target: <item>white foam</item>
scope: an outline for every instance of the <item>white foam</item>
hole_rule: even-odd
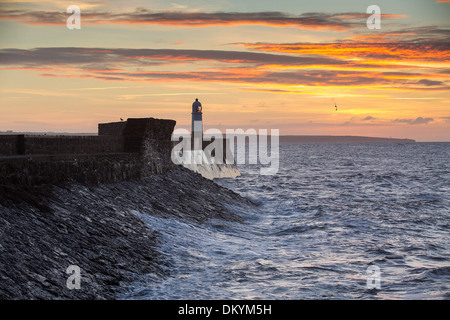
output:
[[[240,176],[240,172],[236,164],[216,163],[215,158],[213,157],[207,157],[203,150],[195,150],[193,151],[186,151],[186,158],[189,161],[184,161],[183,166],[195,172],[200,173],[204,177],[208,179],[221,178],[234,178]]]

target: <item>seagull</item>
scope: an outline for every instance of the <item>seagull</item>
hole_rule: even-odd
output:
[[[334,111],[337,111],[337,106],[335,102],[335,106],[336,110]]]

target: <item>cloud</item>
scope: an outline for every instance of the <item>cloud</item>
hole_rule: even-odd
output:
[[[435,120],[432,118],[425,118],[419,117],[417,118],[411,122],[409,123],[413,125],[418,124],[429,124],[427,123],[432,122]]]
[[[393,122],[400,123],[406,123],[412,125],[428,124],[429,123],[434,121],[434,119],[432,118],[428,118],[418,117],[415,119],[397,119],[393,120]]]
[[[418,81],[417,80],[417,84],[419,84],[427,86],[440,86],[445,84],[441,81],[435,81],[426,79],[422,79]]]
[[[364,118],[363,117],[362,121],[366,121],[375,120],[376,118],[372,116],[368,116]]]
[[[280,12],[202,12],[168,11],[156,12],[143,8],[139,8],[132,12],[117,13],[94,11],[90,11],[86,10],[82,12],[83,24],[128,24],[132,25],[141,24],[151,24],[188,27],[223,26],[246,25],[263,25],[275,27],[287,27],[287,26],[310,29],[323,29],[346,30],[356,27],[361,27],[367,18],[367,14],[363,13],[343,13],[335,14],[319,13],[315,12],[296,15]],[[0,20],[13,20],[20,23],[32,24],[55,25],[64,25],[68,17],[67,12],[47,11],[40,11],[24,9],[0,9]],[[383,19],[395,19],[405,17],[400,15],[383,14]],[[182,9],[178,5],[177,9]]]
[[[382,88],[384,90],[396,90],[437,91],[448,90],[447,86],[440,86],[438,82],[426,79],[414,80],[420,77],[430,77],[434,75],[422,73],[369,70],[364,70],[364,65],[359,65],[351,61],[319,55],[296,55],[241,51],[219,50],[153,49],[101,48],[57,47],[26,49],[8,48],[0,49],[0,70],[24,70],[38,72],[45,77],[90,78],[108,81],[192,81],[254,84],[265,84],[276,85],[278,90],[280,85],[317,87],[325,86]],[[166,71],[156,71],[155,67],[165,66]],[[282,92],[293,92],[290,90]]]
[[[157,63],[162,61],[167,63],[180,62],[207,61],[215,61],[238,64],[241,63],[250,63],[258,65],[273,65],[273,64],[290,66],[293,65],[339,65],[346,64],[346,62],[336,59],[325,57],[298,57],[287,55],[279,55],[275,54],[234,51],[203,50],[154,49],[92,48],[56,47],[49,48],[21,49],[0,49],[0,65],[52,65],[67,64],[71,65],[101,63],[108,65],[113,62],[118,62],[142,65],[148,65]]]
[[[342,40],[337,40],[332,42],[310,43],[303,42],[295,43],[235,43],[253,51],[303,55],[318,55],[358,62],[358,65],[369,64],[380,66],[388,62],[391,67],[394,62],[396,68],[406,67],[405,62],[430,62],[443,64],[445,62],[450,62],[450,29],[442,28],[435,26],[423,26],[425,27],[407,28],[401,28],[396,30],[365,34],[358,34]]]
[[[353,41],[321,43],[301,43],[283,44],[261,43],[240,43],[246,48],[259,51],[285,53],[303,55],[307,54],[311,55],[313,54],[339,58],[351,59],[360,58],[373,61],[403,61],[407,60],[418,61],[428,61],[443,62],[450,61],[450,36],[447,40],[422,40],[421,42],[411,41],[386,41],[382,42],[370,41],[363,42],[359,41]]]
[[[353,36],[346,39],[320,43],[308,43],[304,42],[296,43],[233,43],[255,52],[262,52],[300,56],[318,56],[338,59],[347,63],[338,66],[324,65],[321,69],[334,70],[343,78],[343,83],[350,85],[357,85],[372,84],[384,90],[433,91],[445,91],[449,89],[446,81],[449,73],[446,63],[450,62],[450,30],[432,26],[412,28],[405,28],[392,31]],[[336,85],[337,80],[331,74],[329,83]],[[324,72],[324,76],[329,76],[328,72]]]

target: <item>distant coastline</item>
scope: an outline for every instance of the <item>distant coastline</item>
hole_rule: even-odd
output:
[[[360,136],[352,136],[316,135],[280,135],[280,142],[285,143],[413,143],[417,142],[413,139],[409,139],[372,137]],[[4,131],[0,131],[0,135],[15,135],[20,134],[41,136],[39,135],[60,136],[96,136],[98,133],[71,133],[63,132],[65,133],[49,132],[22,132]]]
[[[286,136],[280,136],[280,142],[289,143],[415,143],[416,141],[412,139],[384,138],[375,137],[353,136],[340,136],[322,135],[318,136],[310,135],[290,135]]]

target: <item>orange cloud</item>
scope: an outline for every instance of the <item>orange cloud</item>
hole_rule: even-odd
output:
[[[288,53],[302,55],[317,55],[350,59],[360,58],[369,59],[379,59],[383,61],[402,61],[406,60],[415,61],[429,61],[446,62],[450,61],[450,55],[449,44],[438,42],[411,43],[377,42],[355,42],[343,42],[312,44],[243,44],[244,47],[256,50],[283,53]]]
[[[0,49],[0,65],[5,69],[17,69],[33,71],[45,71],[41,75],[47,77],[91,78],[108,81],[194,82],[217,82],[249,85],[254,86],[262,85],[277,86],[299,86],[313,88],[340,87],[348,89],[367,88],[382,90],[428,91],[447,91],[450,72],[436,68],[427,69],[428,72],[418,72],[413,66],[397,70],[382,60],[378,61],[380,68],[374,68],[376,60],[372,61],[371,68],[363,68],[364,65],[351,61],[357,54],[351,55],[351,47],[342,46],[342,50],[337,49],[333,51],[335,44],[327,44],[322,49],[319,44],[291,45],[257,44],[267,50],[288,51],[288,54],[277,54],[253,52],[206,50],[142,49],[104,48],[57,48],[15,49]],[[192,62],[190,70],[178,70],[174,61],[202,61],[201,65]],[[154,66],[165,65],[165,71],[155,71]],[[294,56],[290,50],[303,53]],[[339,57],[326,57],[331,53]],[[314,55],[306,54],[314,51]]]

